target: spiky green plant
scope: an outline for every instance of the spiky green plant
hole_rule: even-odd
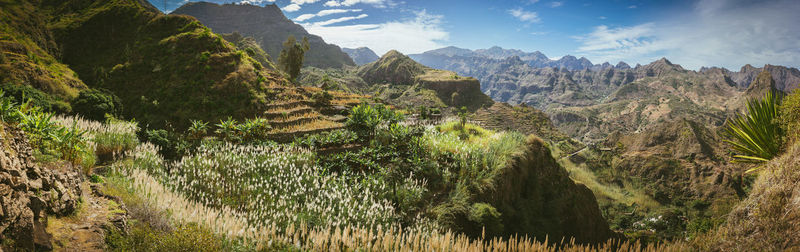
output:
[[[191,139],[200,139],[207,134],[208,128],[208,122],[205,122],[201,120],[191,120],[191,125],[187,130]]]
[[[747,101],[747,112],[736,116],[726,123],[728,126],[725,130],[727,139],[725,141],[730,144],[736,153],[733,162],[756,163],[767,162],[778,154],[780,150],[783,132],[777,120],[780,98],[774,92],[767,92],[764,98],[759,100],[754,98]]]

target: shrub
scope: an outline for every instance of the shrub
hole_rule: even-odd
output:
[[[331,104],[331,99],[332,101],[333,97],[328,91],[319,91],[321,92],[316,92],[312,94],[311,98],[317,106],[327,106]]]
[[[255,118],[253,119],[247,119],[244,123],[240,124],[235,127],[237,131],[237,135],[241,136],[241,140],[245,142],[253,142],[259,140],[265,140],[272,128],[268,121],[263,118]]]
[[[375,131],[377,127],[381,122],[381,113],[377,110],[371,106],[367,104],[360,104],[352,109],[350,113],[349,117],[345,124],[349,128],[355,132],[361,137],[368,137],[374,135]]]
[[[738,115],[726,123],[729,125],[725,130],[727,139],[725,141],[732,145],[733,150],[740,154],[734,155],[734,162],[747,162],[756,163],[767,162],[778,154],[780,150],[783,132],[777,121],[778,117],[778,106],[780,97],[772,92],[766,92],[764,99],[749,99],[747,102],[747,113]]]
[[[326,148],[336,146],[340,146],[352,143],[357,140],[357,135],[353,132],[349,130],[345,129],[340,129],[327,132],[323,132],[318,134],[311,134],[296,138],[294,141],[294,144],[299,146],[317,148]]]
[[[786,142],[790,145],[794,142],[800,139],[800,89],[795,89],[791,94],[784,98],[780,107],[780,119],[781,125],[785,131],[787,138]]]
[[[117,117],[121,116],[122,108],[122,103],[120,98],[108,91],[93,89],[88,89],[80,92],[77,98],[72,101],[73,112],[80,114],[88,119],[98,121],[103,121],[107,114]]]
[[[42,110],[48,112],[69,113],[72,109],[69,104],[39,90],[29,85],[19,85],[9,83],[0,85],[0,90],[3,90],[5,97],[10,98],[12,102],[19,104],[29,101],[31,106],[39,107]]]
[[[148,130],[144,132],[144,141],[149,142],[157,146],[159,150],[158,153],[164,157],[171,160],[177,159],[183,155],[187,148],[188,144],[183,141],[180,136],[166,130],[159,129],[157,130]]]
[[[215,125],[217,128],[214,132],[225,141],[238,141],[241,139],[237,135],[237,121],[230,117],[226,120],[220,120],[220,123]]]

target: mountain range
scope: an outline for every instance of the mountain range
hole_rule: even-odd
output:
[[[551,106],[586,106],[600,102],[618,88],[643,78],[663,76],[671,72],[688,73],[706,78],[716,78],[742,90],[763,70],[769,71],[775,80],[777,89],[788,92],[796,88],[800,82],[800,72],[795,68],[767,65],[761,69],[748,65],[737,72],[721,68],[703,68],[698,71],[686,70],[664,58],[644,66],[638,65],[632,68],[623,61],[614,66],[609,63],[593,64],[587,59],[567,55],[558,60],[551,60],[539,52],[528,53],[518,50],[510,50],[497,47],[475,51],[453,47],[446,47],[421,54],[408,55],[413,59],[427,66],[453,71],[461,75],[475,77],[481,81],[483,91],[498,101],[514,103],[526,103],[544,109]]]

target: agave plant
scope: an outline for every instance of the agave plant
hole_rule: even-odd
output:
[[[764,98],[760,100],[754,98],[747,101],[747,112],[736,116],[727,123],[728,126],[725,131],[727,137],[726,142],[732,145],[733,150],[738,153],[734,155],[734,162],[757,163],[767,162],[778,154],[780,150],[783,132],[776,119],[778,118],[778,105],[780,101],[779,97],[773,92],[767,92]]]

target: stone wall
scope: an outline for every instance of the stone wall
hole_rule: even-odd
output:
[[[47,215],[62,216],[70,214],[75,211],[81,196],[80,184],[83,177],[67,163],[56,167],[43,167],[36,163],[32,154],[32,150],[22,131],[12,126],[0,124],[0,145],[2,149],[0,153],[0,241],[17,249],[26,250],[46,250],[51,248],[50,237],[45,231],[45,226],[47,222]]]

